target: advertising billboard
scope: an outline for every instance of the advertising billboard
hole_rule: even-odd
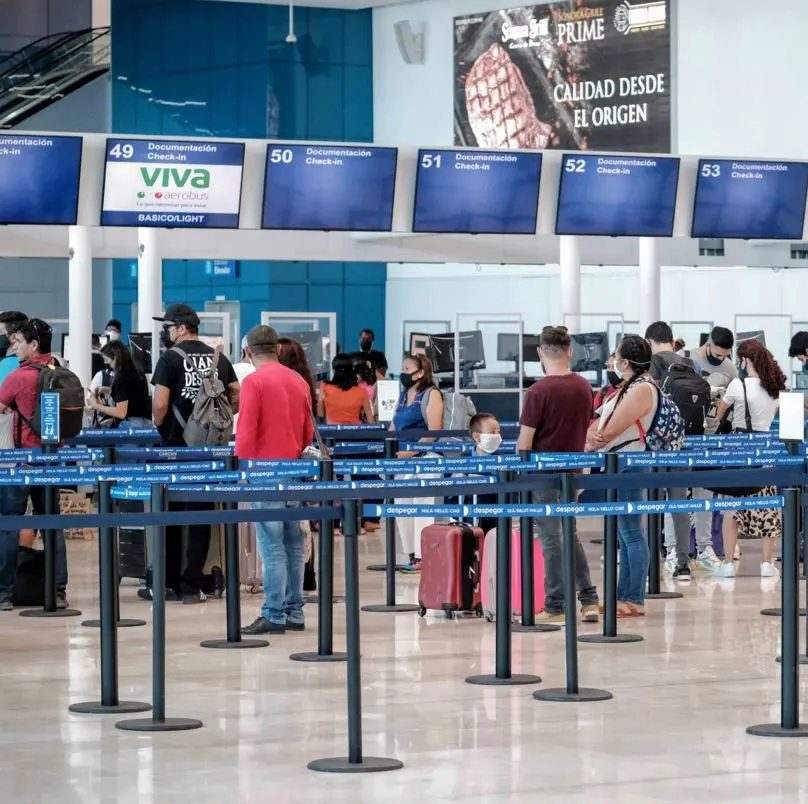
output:
[[[663,153],[671,150],[671,49],[669,0],[637,3],[626,0],[578,0],[574,3],[563,2],[531,5],[454,18],[454,145],[487,148],[594,150]]]

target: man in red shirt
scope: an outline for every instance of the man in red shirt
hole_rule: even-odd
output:
[[[271,460],[298,459],[304,448],[312,444],[313,432],[311,392],[306,382],[294,371],[280,364],[277,353],[278,335],[271,327],[262,325],[252,328],[246,335],[246,355],[257,370],[245,378],[241,387],[240,409],[236,440],[236,453],[240,459],[258,459]],[[259,617],[250,625],[241,630],[246,634],[283,634],[286,630],[305,631],[303,610],[304,536],[299,521],[287,522],[256,522],[256,543],[262,558],[265,601]],[[253,502],[253,508],[272,508],[297,507],[297,503]]]
[[[520,421],[521,428],[516,452],[527,450],[535,453],[584,452],[588,427],[593,417],[593,391],[589,383],[581,376],[570,371],[571,339],[565,327],[545,327],[541,334],[539,353],[545,377],[534,384],[527,392]],[[562,531],[560,518],[536,517],[535,522],[541,539],[545,568],[545,610],[536,618],[537,622],[563,623],[565,617],[562,560]],[[575,540],[576,578],[582,617],[585,622],[598,622],[598,598],[596,589],[592,583],[587,559],[572,521]],[[559,502],[559,493],[555,488],[533,492],[533,502],[543,504]]]
[[[52,364],[54,360],[51,354],[52,330],[47,323],[39,319],[29,319],[11,336],[21,366],[9,374],[0,387],[0,414],[8,415],[13,413],[12,433],[15,447],[40,449],[42,440],[29,426],[25,420],[32,420],[36,406],[41,369],[36,366]],[[68,577],[64,532],[60,529],[56,533],[56,562],[57,608],[63,609],[68,607],[66,592]],[[21,488],[16,496],[15,510],[6,510],[5,505],[0,513],[25,514],[28,494],[30,495],[35,515],[45,514],[45,489],[42,485],[29,488]],[[5,588],[6,582],[0,578],[0,610],[11,609],[10,589]],[[13,541],[14,555],[13,566],[16,568],[17,536],[15,532]],[[3,567],[11,565],[11,561],[1,561]]]

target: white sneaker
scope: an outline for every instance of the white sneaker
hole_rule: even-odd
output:
[[[740,560],[742,554],[741,551],[739,543],[736,543],[733,558],[736,561]]]
[[[664,567],[665,572],[672,575],[678,565],[677,556],[675,549],[669,549],[667,552]]]
[[[711,546],[704,550],[704,552],[698,554],[697,558],[693,562],[694,568],[709,571],[713,571],[722,563],[715,553]]]
[[[760,574],[762,578],[774,578],[779,577],[779,571],[773,563],[769,562],[762,562],[760,568]]]
[[[721,578],[734,578],[736,575],[736,568],[734,564],[730,563],[721,563],[714,571],[715,576]]]

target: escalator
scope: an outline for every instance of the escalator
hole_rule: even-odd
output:
[[[52,35],[36,41],[19,50],[0,59],[0,128],[6,129],[14,127],[33,115],[108,72],[110,68],[110,27],[104,27]]]

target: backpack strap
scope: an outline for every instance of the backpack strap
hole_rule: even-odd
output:
[[[753,429],[750,409],[749,404],[745,379],[741,379],[744,398],[746,432],[750,433],[754,432]]]

